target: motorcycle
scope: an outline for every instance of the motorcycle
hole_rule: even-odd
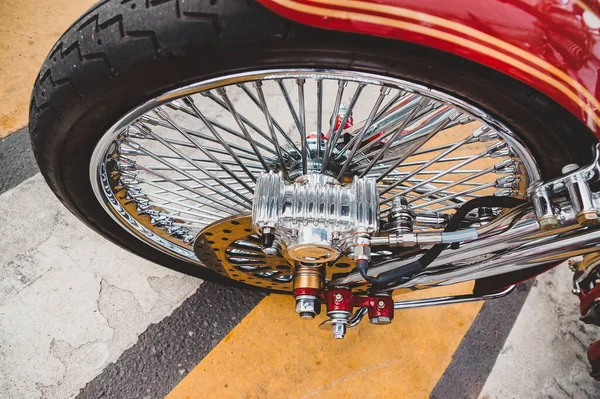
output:
[[[153,262],[207,280],[294,295],[298,316],[312,320],[324,307],[328,319],[321,325],[340,339],[366,316],[375,325],[392,323],[395,310],[501,298],[519,283],[570,259],[574,274],[574,292],[580,296],[583,321],[600,324],[600,191],[600,90],[598,85],[600,6],[591,0],[529,2],[514,0],[436,2],[419,0],[338,1],[332,0],[102,0],[73,24],[51,50],[34,85],[30,110],[30,134],[39,168],[55,194],[73,214],[112,242]],[[391,298],[402,293],[474,280],[473,294],[400,301]],[[596,377],[600,372],[600,346],[589,351]]]

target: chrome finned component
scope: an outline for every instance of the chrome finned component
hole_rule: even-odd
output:
[[[252,217],[254,230],[260,233],[273,230],[277,239],[284,243],[288,256],[297,261],[311,263],[325,263],[337,259],[355,233],[362,232],[370,234],[378,231],[379,223],[379,212],[377,186],[373,179],[363,178],[355,178],[351,184],[343,186],[330,176],[315,174],[302,176],[292,183],[285,182],[281,174],[270,173],[261,175],[257,181]]]

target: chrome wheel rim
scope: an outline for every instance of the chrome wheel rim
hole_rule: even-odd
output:
[[[515,134],[499,121],[476,107],[446,93],[395,78],[354,71],[291,69],[259,71],[225,76],[203,81],[165,93],[126,114],[106,132],[96,146],[91,159],[89,173],[95,196],[107,213],[120,225],[143,242],[180,259],[202,265],[192,247],[198,233],[226,218],[247,214],[251,208],[254,183],[259,173],[278,169],[288,180],[309,173],[325,173],[342,182],[354,176],[372,176],[379,182],[382,216],[394,197],[405,196],[416,210],[451,213],[463,202],[473,197],[493,194],[523,197],[527,186],[539,178],[539,170],[531,154]],[[385,126],[385,115],[396,108],[405,114],[395,125]],[[289,282],[283,283],[268,288],[289,290]]]

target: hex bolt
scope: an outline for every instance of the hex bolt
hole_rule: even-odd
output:
[[[380,317],[375,317],[370,319],[370,323],[372,324],[379,325],[384,325],[389,324],[391,323],[391,319],[389,317],[383,316],[378,316]]]
[[[332,329],[333,337],[336,339],[343,339],[345,335],[346,331],[346,325],[343,323],[338,322],[334,322],[333,324],[332,322]]]
[[[385,302],[383,300],[379,300],[377,304],[379,308],[384,308],[385,306]]]
[[[340,293],[336,293],[335,296],[335,302],[341,302],[343,298],[342,294]]]

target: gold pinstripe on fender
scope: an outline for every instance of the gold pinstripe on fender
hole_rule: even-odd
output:
[[[378,12],[387,14],[391,16],[420,21],[439,26],[471,37],[501,49],[508,53],[519,57],[542,69],[547,71],[571,86],[583,95],[596,109],[600,109],[600,102],[585,87],[561,70],[544,60],[514,45],[490,35],[459,23],[421,12],[399,7],[355,0],[343,4],[344,7]],[[340,6],[339,1],[333,0],[306,0],[315,3]]]
[[[476,30],[457,23],[423,13],[412,11],[408,14],[421,21],[425,20],[430,23],[439,25],[439,22],[445,21],[447,28],[455,30],[460,27],[471,36],[476,35],[479,40],[486,41],[480,38],[491,39],[497,46],[501,46],[503,50],[517,50],[520,56],[527,55],[526,59],[539,67],[543,67],[562,79],[562,82],[551,76],[519,60],[490,47],[438,29],[396,19],[354,11],[346,10],[342,11],[318,6],[301,3],[291,0],[271,0],[275,3],[288,9],[316,16],[321,16],[368,23],[406,30],[449,42],[480,53],[510,65],[546,83],[562,93],[576,104],[600,127],[600,118],[594,111],[600,107],[599,101],[581,85],[563,72],[535,56],[519,48]],[[308,0],[314,3],[323,3],[334,5],[357,7],[359,5],[365,8],[371,7],[371,11],[389,14],[390,8],[395,8],[393,16],[400,15],[407,17],[403,13],[409,11],[398,7],[355,1],[341,5],[331,0]],[[578,90],[577,92],[568,87],[565,83]],[[590,104],[594,105],[594,109]]]

